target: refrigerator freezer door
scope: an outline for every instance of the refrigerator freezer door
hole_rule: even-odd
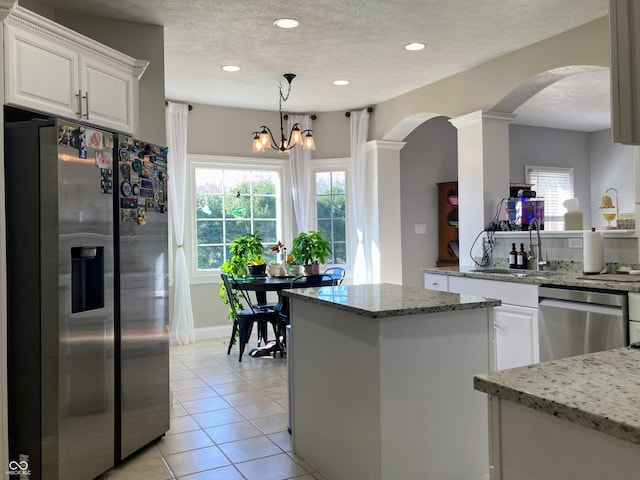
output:
[[[118,165],[114,190],[115,223],[119,238],[116,247],[118,291],[116,302],[116,321],[119,343],[117,358],[119,362],[120,418],[116,428],[120,427],[119,459],[123,459],[165,433],[169,428],[169,350],[168,327],[168,230],[166,208],[166,150],[127,137],[118,137]]]
[[[111,166],[113,140],[112,134],[58,121],[56,136],[61,139],[65,131],[70,132],[74,140],[70,145],[61,140],[57,150],[57,175],[49,178],[57,178],[59,290],[59,411],[60,479],[78,479],[93,478],[109,469],[114,463],[115,424],[114,335],[114,275],[112,204],[113,200],[105,181]],[[53,148],[49,141],[41,143],[42,148]]]
[[[7,243],[9,251],[7,275],[8,305],[10,456],[16,460],[27,454],[31,477],[47,480],[95,478],[114,464],[114,369],[113,247],[112,196],[109,190],[110,169],[96,146],[83,145],[80,125],[40,120],[5,125],[5,185],[7,189]],[[103,140],[112,146],[109,134],[98,132]]]

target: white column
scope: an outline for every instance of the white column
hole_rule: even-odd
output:
[[[516,115],[493,112],[477,111],[449,120],[458,130],[458,187],[459,205],[458,209],[459,221],[459,258],[461,266],[475,265],[471,257],[482,257],[482,235],[474,245],[474,241],[481,232],[488,227],[495,215],[499,203],[509,196],[509,125]]]
[[[371,262],[373,283],[383,283],[402,284],[401,218],[400,171],[400,151],[406,143],[402,142],[379,140],[372,140],[367,143],[367,160],[368,164],[367,175],[367,229],[365,233],[365,257]]]

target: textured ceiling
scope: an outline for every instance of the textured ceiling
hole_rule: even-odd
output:
[[[354,109],[376,104],[604,16],[608,13],[608,0],[321,0],[293,2],[270,0],[82,0],[39,0],[44,4],[60,9],[160,25],[164,25],[165,43],[166,97],[176,101],[258,109],[277,110],[277,86],[283,73],[297,73],[286,109],[291,112],[316,112]],[[302,23],[297,29],[281,30],[273,26],[273,19],[292,16]],[[412,41],[426,42],[428,47],[420,52],[405,52],[401,46]],[[219,68],[225,64],[236,64],[242,68],[238,73],[226,73]],[[345,87],[332,86],[334,79],[348,79],[352,83]],[[527,108],[533,117],[537,111],[533,101],[519,113],[523,116]],[[555,101],[563,94],[554,92]]]

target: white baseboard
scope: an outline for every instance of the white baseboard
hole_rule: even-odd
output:
[[[229,325],[210,327],[201,327],[195,329],[195,336],[196,342],[209,339],[222,338],[230,338],[232,325],[228,324]]]

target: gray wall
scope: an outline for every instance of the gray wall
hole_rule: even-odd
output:
[[[602,217],[602,211],[597,208],[601,198],[609,187],[615,188],[619,193],[620,203],[619,207],[620,213],[635,213],[635,185],[634,146],[612,143],[611,129],[590,133],[591,169],[591,191],[592,205],[591,226],[600,227],[605,226],[606,222]],[[610,197],[615,201],[615,192],[609,192]]]
[[[424,283],[421,267],[434,267],[438,257],[438,227],[437,182],[457,181],[457,129],[444,117],[435,117],[417,128],[403,140],[407,143],[401,151],[400,158],[401,193],[402,257],[403,285],[422,287]],[[427,234],[415,234],[415,224],[427,224]]]
[[[281,158],[281,154],[273,149],[261,154],[251,154],[252,132],[258,130],[261,125],[267,126],[279,135],[279,117],[278,112],[203,105],[195,105],[189,116],[188,143],[188,153],[195,154],[226,155],[233,156],[263,158]],[[311,156],[315,159],[350,157],[350,134],[349,121],[342,112],[323,112],[316,115],[317,119],[312,122],[313,135],[316,143],[316,149]]]
[[[574,187],[575,195],[578,199],[585,223],[590,219],[592,202],[591,197],[590,134],[582,132],[516,125],[511,125],[509,134],[510,170],[510,183],[523,183],[525,179],[524,165],[574,168]]]

